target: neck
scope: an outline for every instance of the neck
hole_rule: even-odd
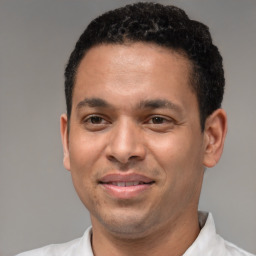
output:
[[[184,254],[185,252],[196,239],[200,231],[198,220],[198,214],[197,211],[192,214],[190,213],[178,218],[170,223],[166,223],[161,227],[159,227],[155,230],[151,230],[150,233],[144,235],[139,238],[134,239],[130,238],[121,238],[117,234],[113,234],[98,225],[93,225],[92,247],[95,256],[117,256],[144,255],[157,256],[162,255],[179,256]]]

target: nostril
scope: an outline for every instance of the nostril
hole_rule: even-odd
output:
[[[112,161],[113,162],[118,162],[116,158],[112,155],[108,155],[110,156],[107,156],[108,160]]]
[[[123,165],[121,166],[126,166],[128,164],[129,166],[132,162],[141,160],[143,159],[139,156],[134,155],[129,157],[116,157],[113,155],[109,155],[108,154],[107,159],[110,161],[114,163],[117,163]]]
[[[131,156],[130,155],[129,160],[137,159],[139,157],[137,156],[133,155],[135,156]]]

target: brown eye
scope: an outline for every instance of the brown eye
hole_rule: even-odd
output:
[[[149,116],[144,123],[144,127],[145,127],[155,132],[164,133],[162,132],[167,132],[171,130],[175,127],[175,120],[168,116],[158,115],[152,115],[154,116]]]
[[[91,116],[88,121],[89,121],[93,124],[101,124],[103,120],[104,119],[98,116]]]
[[[106,129],[111,124],[106,118],[102,117],[99,115],[88,115],[82,122],[82,123],[85,129],[92,132],[100,131]]]
[[[152,119],[152,123],[155,124],[161,124],[166,120],[164,118],[160,117],[153,117]]]

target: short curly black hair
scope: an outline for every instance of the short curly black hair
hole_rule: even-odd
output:
[[[65,72],[65,91],[68,121],[70,119],[72,104],[72,94],[75,82],[76,72],[81,61],[89,49],[97,45],[104,44],[123,44],[127,42],[140,42],[151,43],[183,53],[191,61],[193,69],[191,76],[191,83],[193,90],[197,96],[199,106],[201,127],[203,132],[206,118],[215,110],[221,107],[221,103],[223,98],[225,81],[222,59],[217,47],[213,45],[211,35],[207,26],[195,20],[191,20],[183,10],[174,6],[165,6],[157,3],[141,2],[134,4],[128,5],[105,13],[92,21],[80,37],[69,59]]]

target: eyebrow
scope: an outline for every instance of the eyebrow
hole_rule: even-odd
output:
[[[182,112],[182,111],[181,107],[168,100],[164,99],[153,99],[151,100],[144,100],[140,102],[139,103],[136,107],[138,109],[159,109],[161,108],[174,110],[178,112]],[[98,108],[96,107],[103,108],[114,108],[114,106],[106,101],[100,98],[85,98],[85,99],[81,101],[78,103],[76,108],[79,109],[85,107]]]
[[[106,108],[110,108],[111,106],[108,102],[100,98],[85,98],[85,99],[81,101],[78,103],[76,108],[79,109],[83,107],[88,107],[86,106],[93,108],[99,107]]]
[[[146,100],[142,101],[139,103],[138,108],[142,109],[144,108],[157,109],[161,108],[165,108],[178,111],[179,112],[181,112],[181,107],[168,100],[164,99],[155,99],[151,100]]]

